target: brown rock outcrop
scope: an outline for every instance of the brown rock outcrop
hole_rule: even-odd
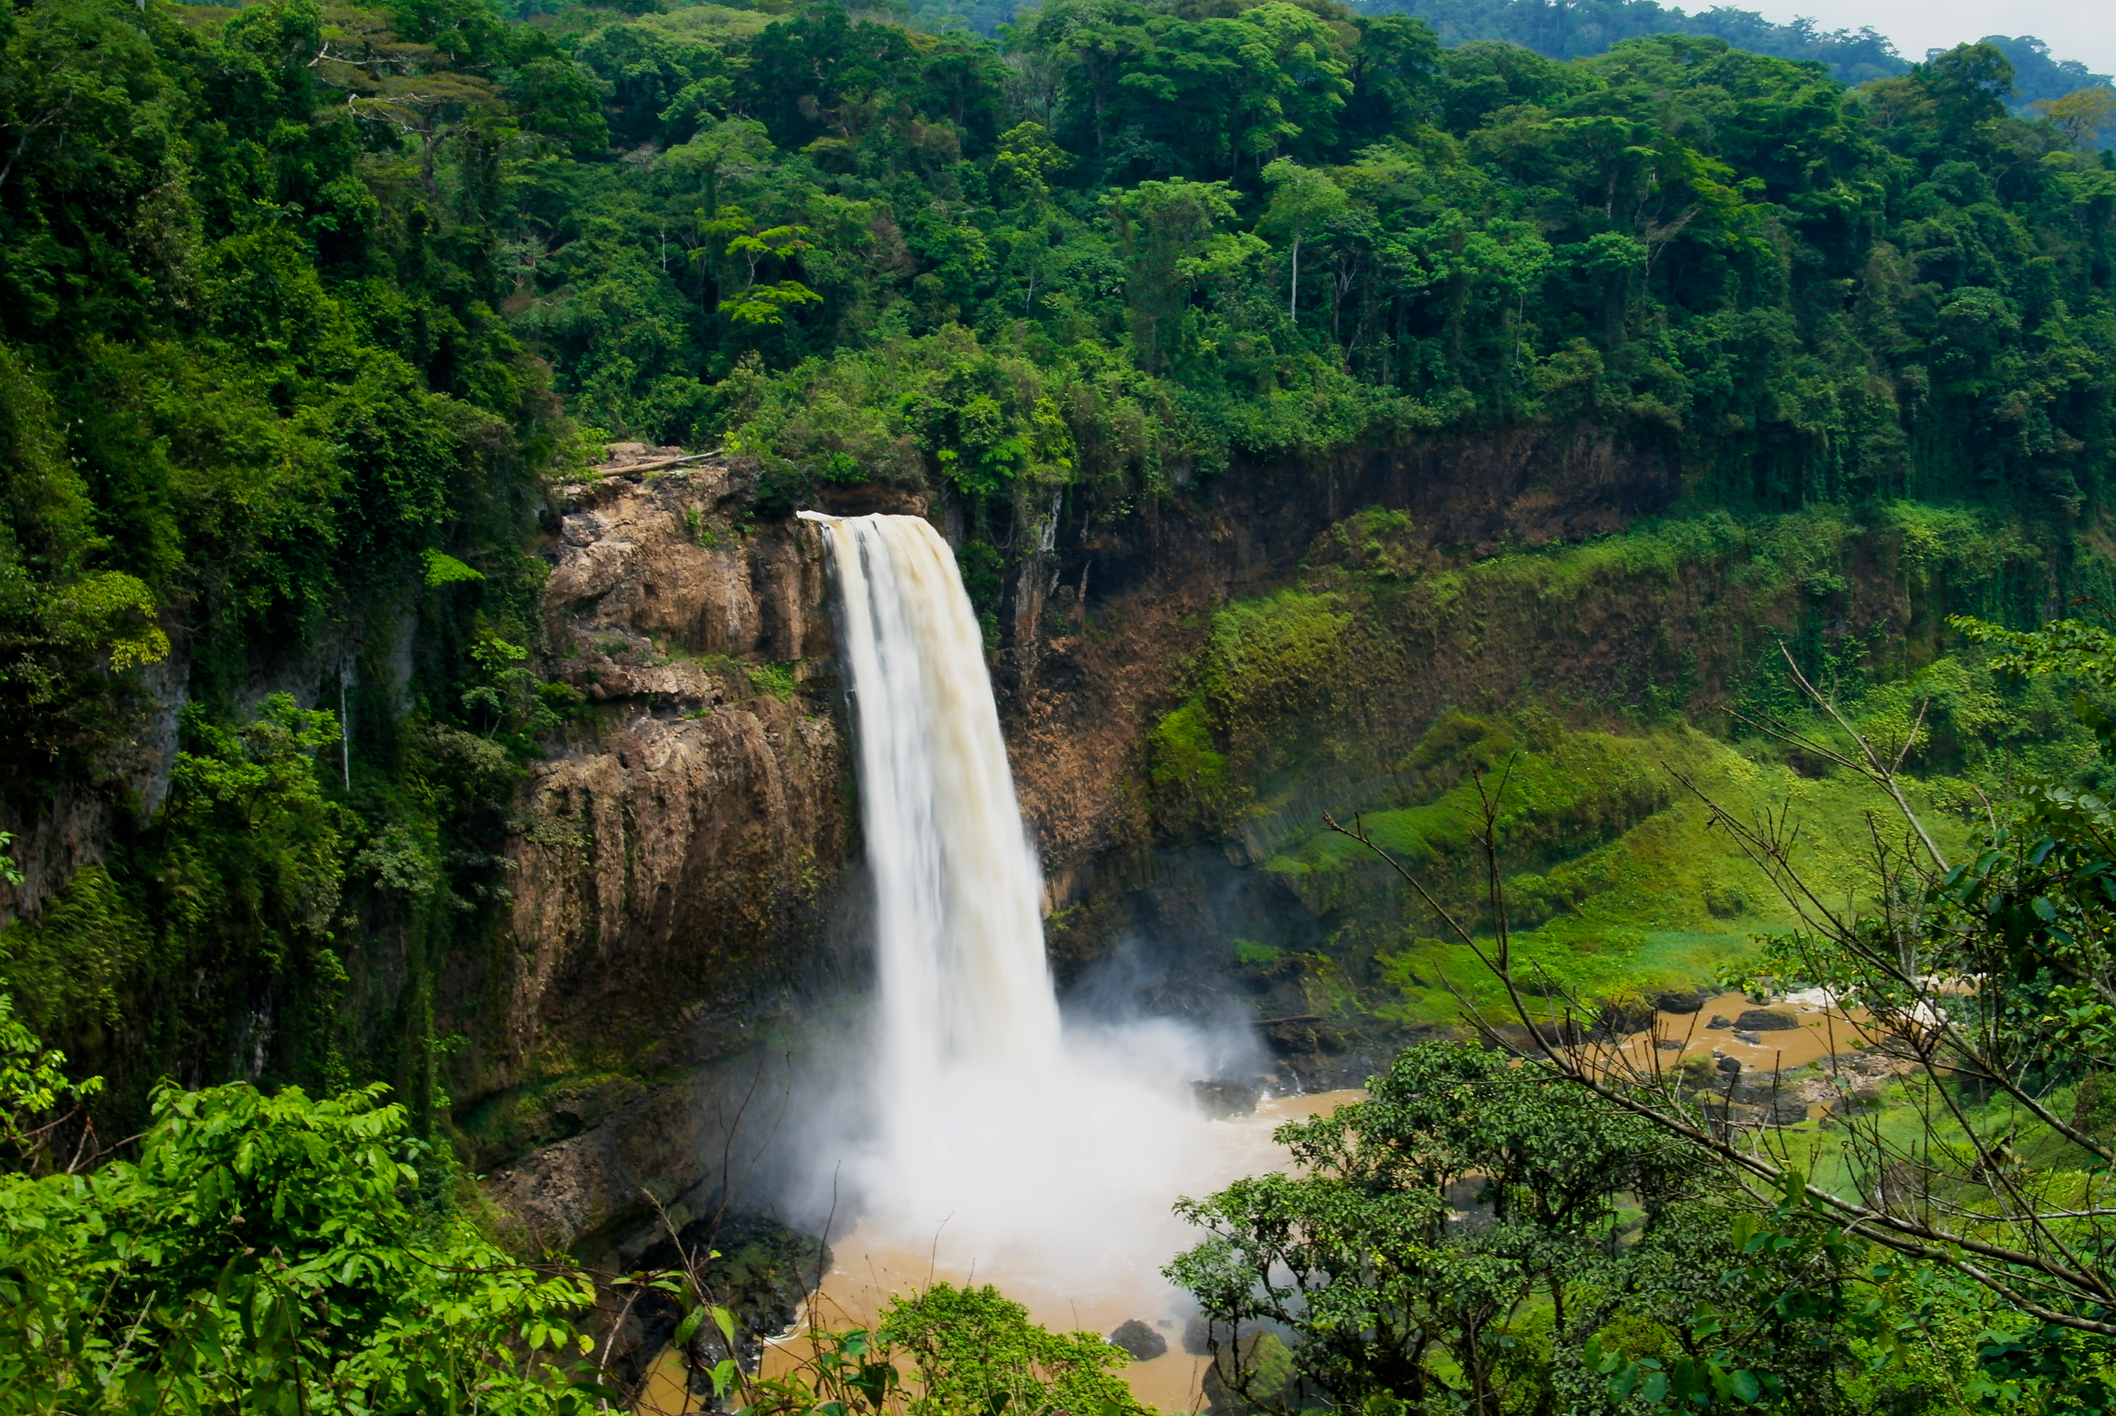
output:
[[[510,973],[506,1046],[515,1071],[680,1064],[712,1055],[733,1040],[717,1037],[769,985],[786,977],[802,935],[812,930],[846,843],[837,783],[842,767],[842,735],[810,702],[759,697],[689,720],[638,713],[603,734],[596,748],[544,765],[526,803],[512,922],[516,953]]]
[[[711,1090],[709,1061],[740,1049],[788,976],[814,956],[822,908],[852,840],[850,768],[830,675],[822,548],[798,522],[737,534],[747,488],[739,466],[641,447],[603,478],[555,492],[544,609],[559,670],[602,714],[597,733],[541,769],[524,805],[501,1061],[506,1086],[609,1069],[656,1075],[652,1088],[498,1171],[491,1189],[532,1231],[561,1243],[607,1231],[648,1182],[667,1192],[706,1182],[697,1119]],[[1673,468],[1602,440],[1565,445],[1524,437],[1356,456],[1313,468],[1238,468],[1195,492],[1117,522],[1039,504],[1019,528],[1026,551],[1009,588],[1008,645],[996,671],[1023,808],[1036,834],[1058,905],[1113,885],[1153,833],[1143,789],[1146,731],[1178,694],[1177,669],[1196,649],[1213,605],[1291,579],[1315,538],[1336,518],[1373,504],[1409,508],[1437,554],[1602,533],[1675,495]],[[925,511],[916,501],[833,489],[835,511]]]
[[[703,1150],[698,1118],[710,1062],[741,1050],[784,1008],[789,988],[813,962],[851,837],[846,740],[832,674],[822,547],[810,529],[795,521],[754,528],[736,522],[748,501],[740,470],[716,458],[556,488],[545,550],[554,567],[543,592],[552,670],[587,700],[587,726],[535,771],[519,807],[509,951],[479,988],[499,1023],[471,1029],[486,1090],[459,1109],[482,1164],[500,1164],[491,1193],[542,1240],[571,1243],[643,1206],[649,1180],[665,1197],[700,1181]],[[646,1093],[569,1127],[559,1113],[589,1077],[614,1073],[650,1082]],[[555,1134],[566,1137],[520,1155],[521,1146]]]

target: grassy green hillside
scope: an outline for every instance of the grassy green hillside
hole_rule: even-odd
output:
[[[2102,769],[2094,738],[2073,717],[2064,683],[2008,683],[1932,621],[1939,607],[2000,603],[2014,574],[2042,559],[2030,534],[1978,516],[1893,503],[1862,519],[1823,511],[1743,524],[1719,515],[1677,519],[1579,546],[1520,551],[1462,564],[1423,543],[1407,517],[1377,510],[1356,514],[1319,539],[1299,584],[1215,611],[1188,674],[1189,696],[1153,728],[1148,788],[1165,835],[1229,837],[1316,918],[1325,944],[1308,986],[1318,1013],[1429,1025],[1457,1019],[1457,995],[1495,1002],[1496,981],[1366,847],[1323,826],[1324,811],[1363,828],[1466,922],[1489,928],[1478,832],[1486,793],[1495,799],[1509,922],[1552,992],[1606,997],[1707,984],[1793,920],[1774,886],[1712,819],[1707,799],[1745,821],[1778,816],[1799,824],[1798,863],[1825,896],[1871,903],[1874,830],[1892,843],[1903,830],[1891,803],[1867,781],[1757,730],[1771,720],[1829,741],[1835,733],[1794,687],[1780,647],[1841,704],[1853,725],[1891,752],[1905,747],[1917,804],[1951,847],[2025,781],[2089,779]],[[1234,943],[1234,964],[1271,964],[1285,945],[1260,934]],[[2088,551],[2080,573],[2102,573]]]

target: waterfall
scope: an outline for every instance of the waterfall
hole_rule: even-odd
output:
[[[1040,870],[1022,824],[976,621],[948,545],[922,518],[882,515],[838,518],[802,511],[825,535],[839,602],[840,662],[851,704],[866,850],[873,882],[878,994],[873,1049],[858,1067],[857,1090],[874,1126],[871,1144],[851,1156],[820,1146],[814,1160],[833,1183],[842,1157],[867,1237],[1023,1285],[1075,1292],[1121,1279],[1159,1284],[1154,1272],[1189,1236],[1169,1216],[1170,1201],[1195,1177],[1205,1124],[1190,1095],[1190,1079],[1212,1074],[1214,1043],[1172,1022],[1133,1019],[1063,1026],[1043,946]]]
[[[947,543],[920,517],[881,515],[836,519],[801,513],[824,525],[841,599],[841,658],[853,700],[863,825],[874,885],[881,1024],[881,1082],[892,1112],[924,1109],[951,1065],[1038,1073],[1053,1065],[1060,1047],[1059,1014],[1043,951],[1039,868],[1024,834],[984,658],[981,634]]]

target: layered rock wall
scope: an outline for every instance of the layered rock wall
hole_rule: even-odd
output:
[[[491,1190],[544,1242],[575,1243],[640,1209],[649,1185],[665,1200],[707,1180],[703,1123],[720,1086],[707,1064],[739,1052],[784,1020],[791,998],[822,964],[833,905],[853,842],[851,769],[832,665],[822,546],[799,521],[749,527],[736,520],[749,499],[739,474],[718,460],[645,471],[611,467],[600,479],[555,489],[545,553],[555,563],[543,596],[553,676],[575,687],[590,708],[563,748],[537,767],[520,803],[508,951],[486,997],[498,996],[498,1025],[477,1038],[487,1090],[460,1111],[478,1162],[499,1166]]]
[[[722,1032],[766,988],[786,982],[804,936],[812,932],[849,845],[845,741],[832,680],[821,546],[801,522],[738,534],[726,514],[742,497],[723,464],[558,488],[555,566],[544,593],[554,671],[592,703],[594,729],[536,768],[513,853],[519,866],[512,923],[517,956],[507,1008],[509,1074],[526,1078],[539,1066],[684,1065],[721,1052]]]

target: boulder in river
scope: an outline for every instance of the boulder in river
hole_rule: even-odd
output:
[[[1606,1038],[1619,1038],[1646,1031],[1653,1026],[1655,1009],[1646,1003],[1635,999],[1613,999],[1604,1001],[1599,1005],[1596,1029],[1597,1034]]]
[[[1694,1014],[1701,1011],[1709,995],[1703,989],[1685,993],[1668,991],[1655,994],[1650,1001],[1657,1011],[1672,1014]]]
[[[1741,1014],[1735,1025],[1741,1029],[1754,1032],[1791,1030],[1800,1027],[1799,1020],[1792,1014],[1765,1008],[1750,1008]]]
[[[1714,1014],[1707,1024],[1707,1029],[1718,1030],[1730,1029],[1736,1026],[1733,1022],[1722,1015]]]
[[[1121,1349],[1136,1361],[1149,1361],[1164,1355],[1168,1350],[1168,1341],[1149,1324],[1139,1319],[1131,1319],[1118,1326],[1108,1337],[1111,1344]]]
[[[1210,1079],[1193,1082],[1193,1092],[1199,1105],[1209,1120],[1248,1116],[1253,1114],[1262,1094],[1261,1088],[1253,1083],[1228,1079]]]

